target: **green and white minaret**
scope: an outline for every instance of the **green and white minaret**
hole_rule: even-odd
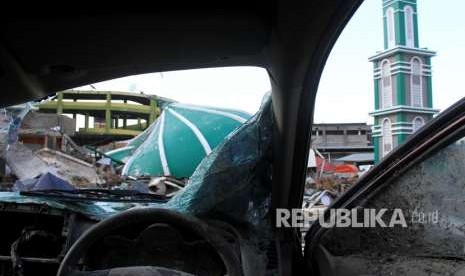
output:
[[[384,50],[371,57],[369,61],[373,62],[374,76],[374,88],[375,110],[369,114],[374,117],[373,134],[375,161],[376,163],[397,146],[405,141],[409,135],[413,133],[430,120],[439,111],[433,108],[432,98],[431,59],[436,53],[419,46],[417,5],[416,0],[383,0]]]

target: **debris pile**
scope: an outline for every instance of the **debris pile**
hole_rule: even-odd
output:
[[[1,190],[28,189],[37,187],[30,183],[39,183],[57,178],[77,189],[126,189],[161,195],[170,198],[183,188],[201,161],[230,134],[250,118],[250,114],[239,111],[187,105],[174,102],[164,105],[159,117],[140,134],[128,140],[105,142],[109,135],[93,144],[79,144],[73,139],[77,128],[76,116],[71,117],[61,114],[42,113],[31,103],[7,108],[0,111],[0,160]]]
[[[337,198],[358,181],[359,177],[366,172],[365,168],[358,167],[354,163],[348,162],[341,159],[335,162],[331,162],[327,159],[316,149],[311,149],[309,157],[303,202],[303,211],[312,214],[320,214]]]

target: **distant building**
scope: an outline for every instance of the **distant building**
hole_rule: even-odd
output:
[[[405,141],[407,137],[429,121],[438,110],[433,109],[431,75],[431,59],[436,53],[419,46],[417,12],[416,0],[383,0],[384,47],[384,51],[380,52],[369,59],[373,63],[374,73],[374,89],[375,111],[369,114],[374,117],[373,138],[375,161],[379,161],[397,146]]]
[[[312,131],[312,148],[314,148],[331,159],[342,157],[354,153],[373,152],[371,133],[371,127],[365,123],[331,123],[327,124],[313,124]]]
[[[164,105],[174,101],[153,95],[118,91],[73,90],[67,90],[58,93],[53,97],[38,104],[39,111],[42,113],[53,113],[59,115],[63,114],[71,116],[76,120],[78,115],[84,117],[84,127],[78,129],[73,139],[77,143],[82,145],[87,144],[98,144],[121,140],[131,139],[138,135],[157,119]]]
[[[22,120],[18,135],[18,140],[26,146],[34,150],[40,149],[44,147],[56,150],[62,147],[63,139],[63,135],[73,136],[75,134],[76,120],[63,115],[41,113],[31,110]]]
[[[346,156],[342,157],[335,160],[337,162],[347,163],[355,165],[372,165],[374,161],[374,157],[373,153],[356,153]]]

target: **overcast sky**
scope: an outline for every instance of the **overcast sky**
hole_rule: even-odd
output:
[[[367,59],[383,48],[381,0],[366,0],[346,27],[332,51],[325,68],[318,91],[315,114],[315,122],[365,122],[372,123],[368,113],[373,110],[373,92],[372,65]],[[155,94],[171,98],[183,102],[201,105],[226,107],[244,110],[253,113],[258,109],[262,97],[270,88],[268,76],[264,69],[250,67],[235,67],[231,68],[221,68],[179,71],[133,76],[100,83],[93,85],[99,90],[143,91],[148,94]],[[433,107],[443,110],[465,95],[465,86],[463,81],[465,74],[465,0],[418,0],[420,47],[426,47],[439,53],[432,61],[433,69]]]

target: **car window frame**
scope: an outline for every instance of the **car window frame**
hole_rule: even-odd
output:
[[[390,152],[379,164],[375,166],[368,172],[353,186],[349,189],[329,206],[324,214],[325,219],[329,219],[330,209],[345,208],[349,209],[358,207],[377,194],[390,183],[415,165],[425,160],[425,159],[459,139],[465,136],[465,97],[464,97],[431,121],[414,134],[402,145]],[[311,270],[317,267],[315,253],[318,248],[320,239],[329,228],[322,228],[317,221],[310,228],[305,237],[305,243],[304,256]]]

